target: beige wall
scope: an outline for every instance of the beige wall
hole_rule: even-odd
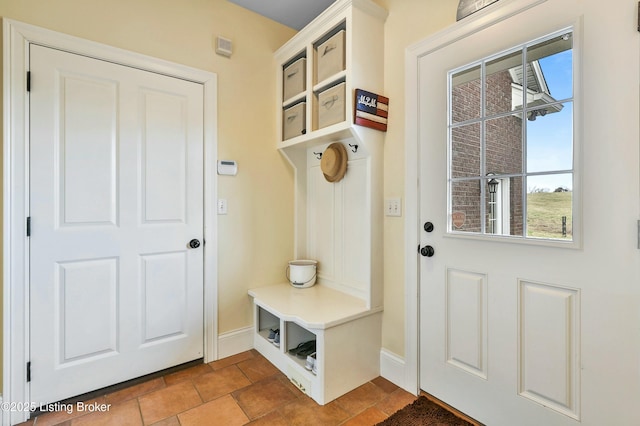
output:
[[[388,131],[385,140],[384,163],[384,198],[401,197],[404,203],[405,196],[404,192],[405,134],[404,102],[405,50],[407,46],[421,40],[455,22],[458,1],[449,0],[376,0],[377,3],[386,8],[389,12],[385,27],[385,95],[390,98]],[[414,255],[414,253],[405,253],[404,234],[404,217],[385,217],[384,226],[384,277],[385,289],[382,344],[384,348],[400,356],[404,356],[405,338],[404,334],[405,318],[404,300],[405,296],[404,279],[404,255]]]
[[[219,197],[228,199],[228,215],[219,217],[219,333],[249,326],[253,320],[247,289],[258,284],[283,281],[285,268],[293,252],[293,172],[275,148],[275,87],[273,54],[295,31],[223,0],[108,0],[2,0],[0,4],[0,16],[11,19],[217,73],[218,77],[218,158],[238,160],[239,170],[237,177],[220,176],[218,183]],[[233,39],[234,53],[230,59],[216,55],[213,47],[216,34]]]

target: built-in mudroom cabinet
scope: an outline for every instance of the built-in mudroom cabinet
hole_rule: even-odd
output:
[[[383,297],[383,235],[382,227],[383,205],[383,132],[354,124],[356,88],[383,95],[383,54],[385,10],[368,0],[338,0],[275,53],[277,86],[277,140],[275,146],[289,161],[295,172],[295,258],[317,260],[317,284],[308,288],[294,288],[284,277],[286,265],[282,265],[284,283],[253,288],[248,293],[254,300],[255,316],[254,347],[282,371],[298,388],[323,405],[379,375]],[[344,146],[348,160],[344,178],[330,182],[321,169],[321,159],[328,146],[337,142]],[[315,365],[312,369],[304,358],[291,353],[303,343],[315,340]]]

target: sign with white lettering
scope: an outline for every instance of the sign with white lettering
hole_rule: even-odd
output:
[[[355,102],[354,123],[363,126],[387,132],[388,109],[389,99],[383,96],[368,92],[361,89],[356,89],[355,94]]]

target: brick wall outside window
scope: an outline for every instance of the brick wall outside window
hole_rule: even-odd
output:
[[[522,114],[517,114],[486,121],[485,150],[486,173],[501,174],[523,173],[522,154]],[[480,124],[478,122],[452,129],[452,177],[480,177]],[[465,212],[466,217],[465,224],[456,230],[472,232],[481,232],[480,186],[483,181],[473,180],[461,182],[455,182],[452,187],[452,212]],[[478,79],[455,86],[452,95],[452,117],[454,123],[480,117],[480,83]],[[486,110],[506,112],[511,110],[511,78],[507,70],[487,76],[487,79]],[[512,178],[510,185],[510,235],[522,235],[523,227],[522,178]],[[487,226],[489,211],[487,190],[486,219]]]

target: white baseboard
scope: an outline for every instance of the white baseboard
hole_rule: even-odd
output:
[[[218,337],[218,359],[220,359],[243,352],[248,350],[253,349],[253,338],[254,330],[253,326],[248,326],[250,327],[243,328],[220,334]]]
[[[380,352],[380,375],[398,386],[410,392],[414,392],[407,389],[405,377],[406,377],[405,366],[405,362],[404,358],[386,349],[382,348]]]

